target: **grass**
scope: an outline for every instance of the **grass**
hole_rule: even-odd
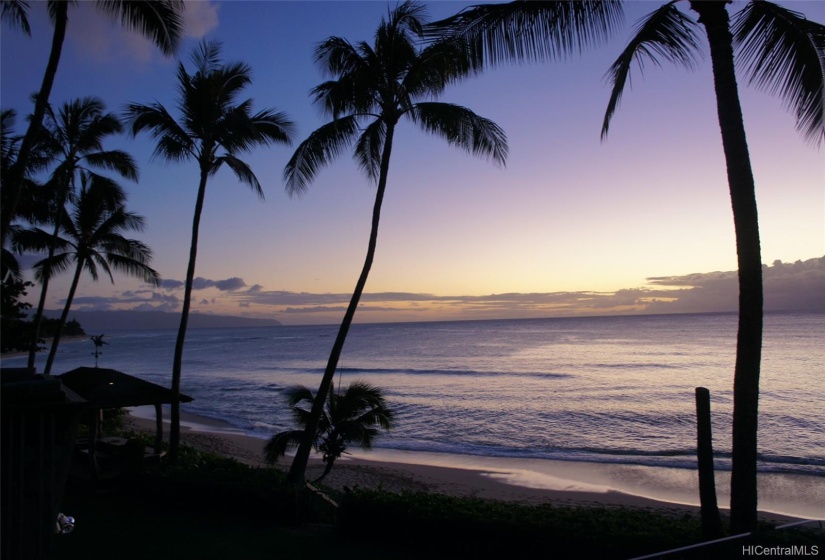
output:
[[[133,559],[298,559],[330,558],[389,559],[489,557],[499,555],[505,558],[625,558],[679,547],[702,541],[699,520],[691,516],[675,517],[638,509],[532,506],[422,493],[395,494],[377,491],[359,491],[336,497],[342,508],[337,511],[313,509],[310,514],[277,470],[251,468],[235,461],[185,448],[178,467],[158,467],[131,474],[107,488],[72,481],[67,488],[62,510],[78,520],[73,534],[56,537],[54,560],[110,558]],[[809,532],[766,533],[758,543],[764,545],[816,545],[825,550],[823,535]],[[742,543],[700,552],[695,558],[741,557]],[[298,511],[312,522],[299,526],[294,522]]]

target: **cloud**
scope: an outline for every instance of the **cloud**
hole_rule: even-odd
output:
[[[184,13],[185,31],[186,36],[194,38],[201,38],[211,31],[217,28],[219,24],[218,11],[218,4],[209,1],[199,0],[186,0]]]
[[[675,276],[652,276],[644,287],[622,289],[612,292],[562,292],[508,293],[477,295],[438,295],[422,293],[382,292],[364,294],[359,305],[358,320],[428,320],[563,317],[561,316],[717,312],[736,312],[738,305],[738,284],[736,271],[718,271]],[[340,320],[351,298],[351,293],[318,293],[265,290],[259,283],[247,288],[243,279],[234,277],[223,280],[212,280],[199,277],[195,279],[195,289],[215,288],[214,296],[197,300],[201,306],[207,305],[217,312],[222,306],[249,309],[255,306],[257,314],[272,317],[283,315],[294,317],[296,321],[335,322]],[[763,269],[766,311],[825,310],[825,257],[792,263],[777,261]],[[181,281],[165,280],[161,290],[142,289],[126,291],[115,297],[77,297],[74,307],[89,309],[179,310]]]
[[[242,278],[234,277],[223,280],[213,280],[200,277],[196,277],[193,281],[193,290],[202,290],[210,288],[216,288],[221,291],[235,291],[240,289],[246,287],[246,283]],[[175,290],[183,288],[186,282],[170,279],[165,279],[161,281],[161,288],[167,290]]]
[[[118,295],[109,297],[99,296],[74,297],[72,308],[76,310],[91,311],[103,311],[119,309],[140,310],[158,310],[177,311],[180,305],[178,296],[143,290],[138,291],[125,291]],[[61,300],[61,304],[65,304],[65,300]]]
[[[247,286],[242,278],[234,277],[223,280],[211,280],[200,277],[196,277],[193,281],[193,290],[201,290],[214,287],[221,291],[235,291]]]
[[[771,266],[763,265],[764,306],[767,311],[818,310],[825,310],[825,257],[792,263],[783,263],[777,259]],[[736,272],[724,272],[696,273],[682,276],[658,277],[648,279],[651,284],[657,286],[681,288],[676,291],[655,292],[662,296],[676,298],[675,301],[650,303],[649,307],[651,311],[658,312],[663,309],[672,312],[735,311],[738,306],[738,276]]]
[[[162,58],[162,54],[153,42],[140,33],[121,24],[118,17],[108,15],[96,8],[93,2],[79,2],[70,8],[70,23],[67,28],[67,38],[85,55],[98,62],[108,62],[124,57],[130,60],[145,63]],[[186,0],[183,14],[184,36],[199,39],[219,27],[218,3],[204,0]]]
[[[171,290],[183,288],[185,283],[181,281],[169,279],[162,279],[160,286],[162,289]]]

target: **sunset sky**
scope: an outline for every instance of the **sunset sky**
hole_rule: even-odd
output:
[[[627,42],[638,19],[661,4],[657,2],[627,2],[624,27],[610,43],[559,64],[502,67],[449,88],[440,99],[468,107],[500,125],[508,135],[510,155],[504,169],[456,149],[404,122],[397,130],[375,262],[356,321],[367,322],[735,309],[735,275],[718,273],[736,270],[733,225],[708,55],[696,70],[646,64],[644,75],[636,68],[605,143],[600,141],[600,127],[610,92],[603,75]],[[274,318],[288,325],[338,322],[364,262],[375,190],[347,154],[321,171],[305,196],[291,199],[284,190],[281,171],[298,143],[327,120],[311,103],[307,92],[325,79],[311,59],[317,43],[333,34],[354,41],[369,40],[390,4],[383,2],[227,2],[187,2],[187,36],[178,55],[188,67],[191,50],[203,36],[224,43],[224,61],[244,61],[253,68],[253,83],[242,98],[253,97],[255,110],[272,107],[285,112],[297,125],[294,147],[278,146],[244,155],[266,190],[264,202],[225,169],[209,181],[202,220],[193,308],[195,312]],[[759,202],[763,262],[774,265],[766,273],[766,298],[770,308],[825,308],[825,147],[810,145],[795,129],[794,119],[779,99],[749,86],[740,74],[741,95]],[[129,208],[147,218],[147,230],[136,236],[153,247],[155,267],[165,280],[157,289],[120,275],[96,284],[85,276],[75,299],[75,309],[180,309],[198,176],[195,163],[174,164],[151,158],[153,146],[149,136],[112,138],[106,147],[128,150],[139,162],[140,183],[128,184]],[[127,102],[161,102],[175,115],[176,63],[81,2],[70,11],[69,30],[51,100],[54,106],[80,96],[99,96],[111,111],[121,111]],[[31,94],[40,87],[52,32],[43,2],[32,2],[32,38],[4,25],[0,52],[2,108],[18,110],[17,130],[22,134]],[[780,2],[818,22],[825,22],[825,2]],[[61,308],[68,289],[69,274],[52,283],[48,308]],[[430,2],[431,20],[449,16],[470,3]]]

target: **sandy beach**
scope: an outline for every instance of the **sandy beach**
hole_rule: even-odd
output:
[[[677,515],[698,515],[699,509],[696,505],[656,499],[621,491],[611,486],[604,476],[604,466],[581,463],[566,463],[555,465],[553,473],[544,475],[539,482],[518,469],[510,468],[472,468],[472,460],[466,466],[408,463],[403,453],[378,450],[373,459],[364,457],[365,453],[340,459],[324,481],[325,485],[338,489],[345,487],[379,489],[393,492],[412,491],[427,491],[455,496],[510,501],[528,504],[548,503],[561,506],[590,506],[642,508]],[[262,455],[265,440],[247,435],[222,422],[182,412],[181,442],[192,447],[225,455],[255,467],[267,466]],[[153,433],[155,424],[146,411],[134,411],[128,421],[135,430]],[[803,517],[764,511],[760,516],[766,520],[781,522],[794,520]],[[319,460],[312,460],[307,475],[311,480],[320,475],[323,465]],[[286,469],[290,463],[288,459],[275,467]],[[412,457],[413,461],[420,461],[422,457]]]

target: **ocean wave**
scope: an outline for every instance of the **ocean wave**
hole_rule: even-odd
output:
[[[348,375],[358,374],[377,375],[383,374],[388,375],[398,374],[402,375],[441,376],[439,375],[452,376],[495,377],[530,377],[546,379],[549,378],[570,378],[576,376],[572,374],[562,373],[525,372],[485,371],[453,369],[401,369],[379,368],[343,367],[338,369],[338,372]]]

